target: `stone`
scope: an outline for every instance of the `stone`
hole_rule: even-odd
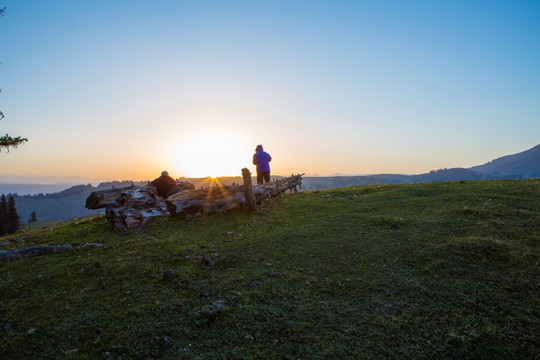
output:
[[[172,279],[178,276],[178,270],[168,269],[164,271],[163,275],[164,279]]]
[[[222,300],[218,300],[211,305],[207,305],[202,308],[198,311],[198,314],[205,317],[211,317],[215,316],[219,313],[223,312],[227,307],[228,306],[226,302]]]

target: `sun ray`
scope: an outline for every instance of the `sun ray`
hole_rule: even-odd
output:
[[[224,198],[227,198],[231,196],[227,193],[227,192],[222,184],[219,180],[218,178],[210,177],[206,178],[203,183],[204,184],[208,183],[208,188],[206,198],[206,203],[208,203],[212,202],[213,194],[215,188],[220,191],[220,192]]]
[[[208,203],[212,202],[212,197],[214,185],[213,187],[213,178],[208,178],[210,179],[209,184],[209,186],[207,192],[206,201],[204,202]]]

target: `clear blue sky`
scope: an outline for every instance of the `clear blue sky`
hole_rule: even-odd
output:
[[[6,6],[6,15],[0,18],[0,108],[7,117],[0,122],[0,132],[29,137],[30,142],[9,153],[0,153],[0,178],[13,179],[22,176],[78,176],[90,179],[153,179],[165,168],[175,176],[239,175],[242,167],[251,167],[252,152],[257,144],[263,144],[273,158],[273,174],[307,173],[312,174],[422,173],[437,168],[478,165],[503,155],[519,152],[540,144],[540,1],[226,1],[34,1],[0,0],[0,8]]]

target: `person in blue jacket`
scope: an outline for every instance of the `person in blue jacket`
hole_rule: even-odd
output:
[[[253,156],[253,164],[256,165],[257,177],[257,184],[263,184],[263,179],[265,183],[266,182],[270,182],[270,167],[269,163],[272,159],[268,153],[264,151],[262,145],[257,145],[255,152]]]

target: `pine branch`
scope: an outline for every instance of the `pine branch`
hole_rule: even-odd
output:
[[[3,135],[5,136],[0,137],[0,152],[3,148],[4,149],[9,152],[10,147],[11,148],[16,148],[23,143],[28,141],[28,139],[26,138],[21,138],[20,136],[16,137],[12,137],[7,134]]]

